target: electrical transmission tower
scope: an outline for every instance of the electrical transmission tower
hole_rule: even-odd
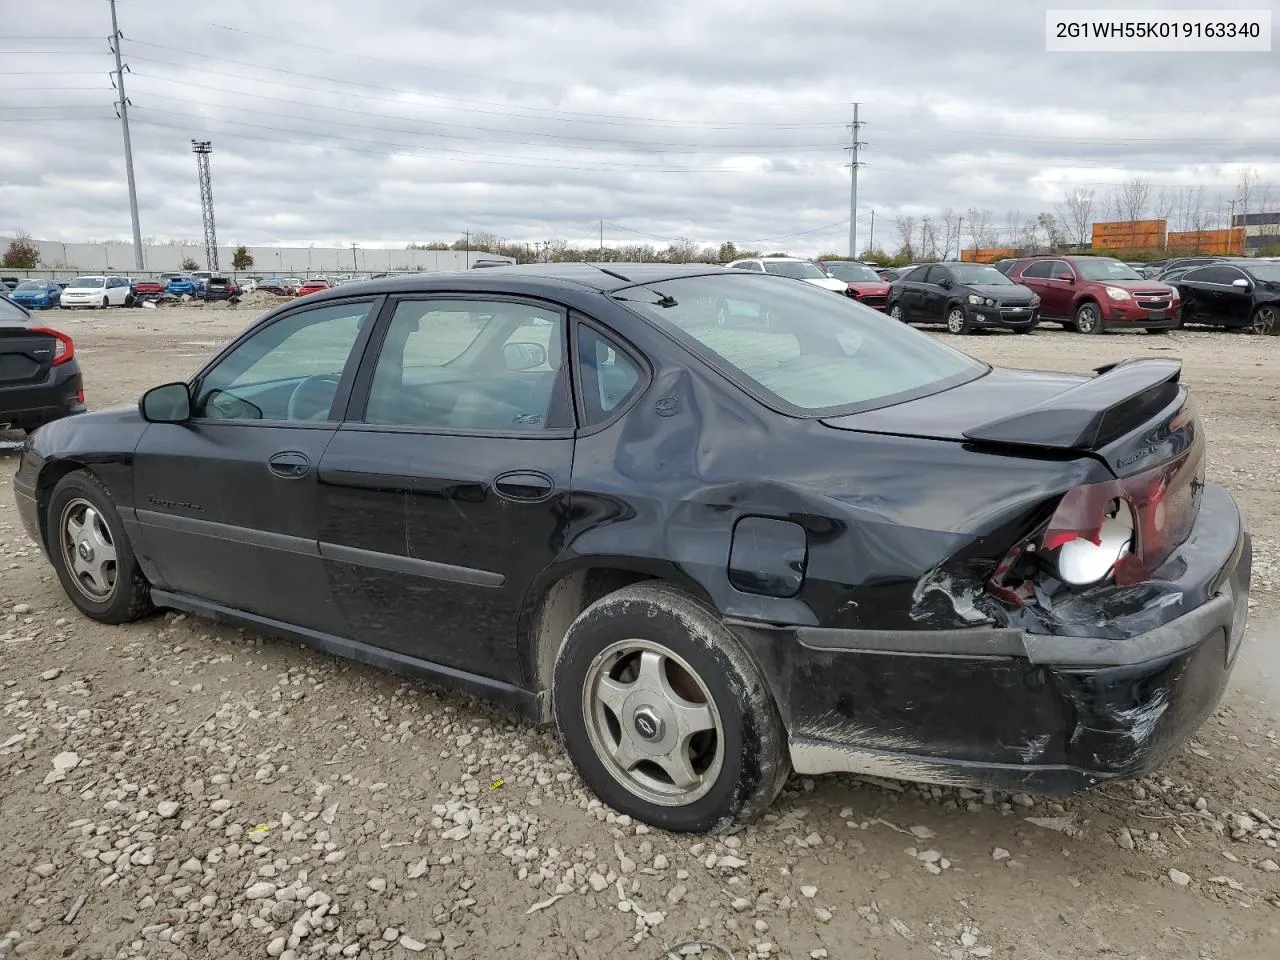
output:
[[[863,124],[859,119],[859,103],[853,103],[853,121],[849,128],[852,134],[851,146],[844,148],[850,152],[851,185],[850,191],[849,252],[849,258],[858,257],[857,244],[858,169],[863,164],[860,160],[860,148],[867,145],[858,138]]]
[[[202,141],[192,140],[192,151],[196,153],[200,188],[206,254],[207,270],[219,272],[218,256],[210,169],[211,141]]]

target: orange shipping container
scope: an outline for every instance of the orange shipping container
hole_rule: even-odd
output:
[[[1171,253],[1193,254],[1197,253],[1214,254],[1243,254],[1245,247],[1245,232],[1243,228],[1232,229],[1170,232],[1168,236],[1168,248]]]
[[[1012,247],[995,247],[991,248],[970,248],[961,250],[960,261],[969,262],[990,263],[1000,259],[1017,257],[1018,253],[1017,249]]]
[[[1092,246],[1096,248],[1117,249],[1134,249],[1159,248],[1164,246],[1167,227],[1167,221],[1163,219],[1151,220],[1122,221],[1114,222],[1100,222],[1092,224]]]

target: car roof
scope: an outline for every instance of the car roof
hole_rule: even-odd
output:
[[[584,261],[563,263],[498,266],[477,270],[419,273],[355,281],[341,286],[343,297],[358,293],[387,294],[441,290],[513,292],[535,295],[540,291],[549,293],[566,287],[605,292],[692,276],[725,274],[727,270],[719,265],[705,264],[611,263],[597,267]]]

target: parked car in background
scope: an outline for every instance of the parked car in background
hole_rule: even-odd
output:
[[[21,279],[17,277],[8,276],[6,277],[0,277],[0,295],[11,293],[21,283]]]
[[[195,297],[201,295],[203,283],[192,275],[177,274],[172,276],[167,280],[166,287],[168,293],[177,296],[186,296]]]
[[[1228,490],[1203,478],[1207,434],[1174,358],[1123,360],[1091,375],[991,367],[850,300],[799,282],[704,265],[566,263],[361,284],[286,303],[260,318],[188,379],[152,387],[134,407],[95,411],[34,434],[12,479],[18,517],[80,613],[108,624],[140,619],[155,608],[182,609],[505,700],[536,721],[553,722],[584,781],[610,809],[670,831],[726,831],[767,811],[791,772],[890,775],[971,788],[1065,794],[1148,773],[1197,732],[1227,688],[1247,623],[1252,550],[1248,528]],[[780,318],[774,331],[722,326],[709,306],[728,299]]]
[[[295,277],[286,277],[283,282],[288,289],[291,295],[297,295],[304,281],[302,279]]]
[[[885,311],[890,283],[881,279],[874,269],[867,265],[856,261],[830,261],[817,261],[828,273],[846,284],[849,295],[860,302],[875,309]]]
[[[75,347],[71,337],[60,331],[39,324],[27,309],[0,295],[0,428],[10,427],[30,432],[48,422],[85,411],[81,372],[75,357]]]
[[[254,292],[257,288],[258,278],[249,277],[235,278],[235,283],[240,294],[246,294]]]
[[[1226,258],[1214,255],[1195,256],[1178,258],[1172,258],[1147,265],[1145,270],[1138,271],[1147,279],[1163,280],[1164,275],[1176,269],[1189,268],[1219,261]]]
[[[239,295],[239,290],[236,284],[229,278],[215,275],[206,280],[202,297],[207,300],[226,300]]]
[[[27,279],[19,283],[9,295],[12,301],[28,309],[46,309],[59,307],[61,290],[54,281],[43,279]]]
[[[1047,256],[1020,258],[1009,272],[1009,277],[1029,287],[1040,296],[1042,317],[1084,334],[1100,334],[1116,329],[1145,329],[1153,334],[1179,326],[1180,301],[1178,291],[1170,285],[1144,278],[1129,266],[1114,258],[1094,256]]]
[[[129,306],[133,303],[132,285],[128,277],[91,275],[74,278],[60,294],[59,305],[64,308],[88,307]]]
[[[256,284],[256,289],[260,291],[278,296],[294,296],[294,291],[290,284],[283,278],[275,277],[269,277],[261,280]]]
[[[142,279],[133,281],[132,290],[136,301],[148,301],[157,299],[166,293],[166,287],[163,281],[155,279]]]
[[[833,277],[814,261],[789,257],[761,257],[739,259],[726,264],[726,268],[768,274],[796,279],[837,293],[848,294],[847,284]]]
[[[1003,328],[1026,334],[1038,325],[1040,300],[1033,291],[1015,282],[989,265],[954,261],[920,265],[890,284],[887,312],[896,319],[910,323],[943,323],[952,334],[965,334],[976,328]]]
[[[1016,262],[1016,258],[1005,258],[997,261],[991,264],[995,269],[1007,276],[1008,272],[1012,265]]]
[[[1280,334],[1280,263],[1241,258],[1222,261],[1189,269],[1172,282],[1182,297],[1182,322],[1205,324],[1227,328],[1245,329],[1255,334],[1272,335]]]
[[[315,278],[304,281],[297,290],[297,296],[305,296],[332,289],[332,286],[327,279],[319,278]]]

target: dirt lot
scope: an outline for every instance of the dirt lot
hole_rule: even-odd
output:
[[[1083,371],[1109,359],[1148,353],[1180,357],[1210,430],[1210,476],[1236,493],[1256,533],[1253,618],[1233,690],[1200,735],[1155,777],[1063,802],[846,778],[795,779],[768,818],[736,835],[713,840],[665,835],[616,817],[586,793],[550,732],[529,729],[507,712],[362,666],[171,614],[119,629],[97,625],[75,614],[42,555],[21,531],[8,489],[17,454],[0,452],[0,858],[0,957],[110,957],[630,957],[657,960],[668,946],[696,937],[721,943],[735,957],[1275,958],[1280,955],[1280,632],[1274,627],[1280,606],[1280,339],[1205,332],[1087,338],[1050,330],[1028,337],[998,334],[946,339],[989,361]],[[49,315],[76,338],[92,407],[132,401],[145,387],[183,377],[256,314],[252,310],[184,308]]]

